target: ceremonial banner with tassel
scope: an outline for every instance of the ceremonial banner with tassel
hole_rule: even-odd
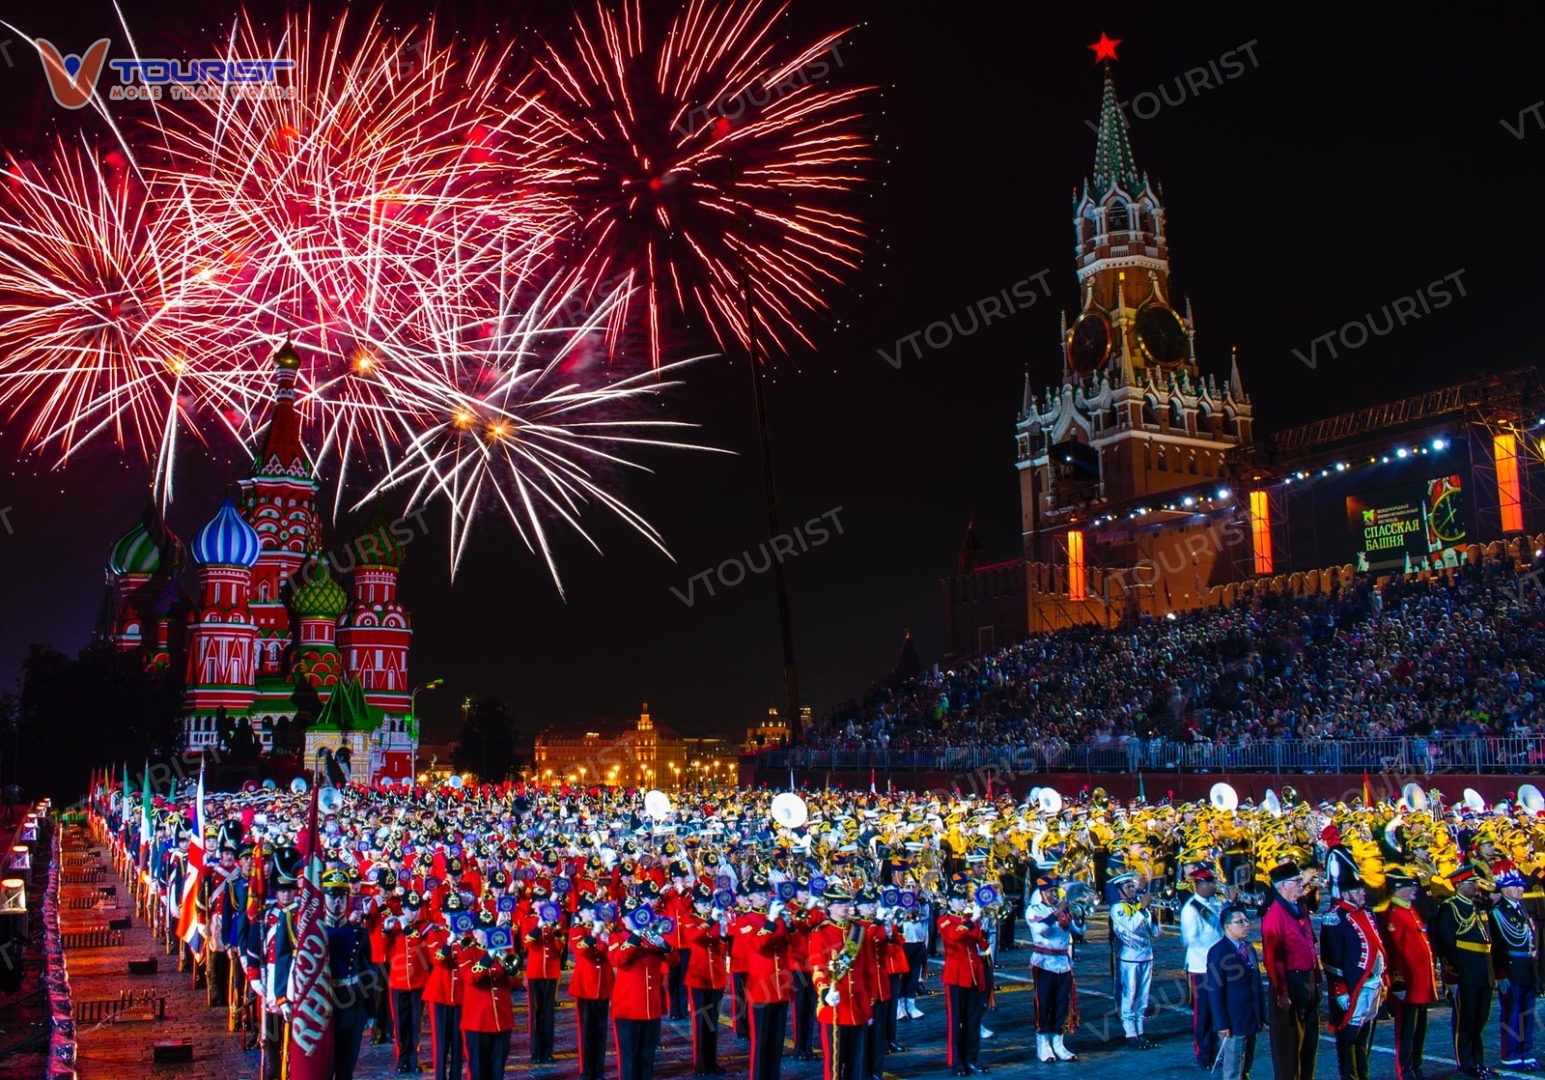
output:
[[[288,998],[294,1009],[285,1050],[286,1080],[328,1080],[333,1071],[333,998],[331,990],[325,924],[325,898],[321,887],[322,849],[318,832],[318,791],[312,787],[308,825],[305,835],[306,865],[297,889],[295,954],[289,977]]]

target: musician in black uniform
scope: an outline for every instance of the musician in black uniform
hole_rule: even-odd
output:
[[[1500,1008],[1500,1059],[1503,1067],[1530,1069],[1539,1067],[1533,1053],[1536,1002],[1538,995],[1536,966],[1539,954],[1536,926],[1523,901],[1527,882],[1522,873],[1510,862],[1501,862],[1493,868],[1495,882],[1501,895],[1491,910],[1493,935],[1492,948],[1493,969],[1497,979]]]
[[[333,1080],[353,1080],[368,1012],[362,978],[371,968],[369,937],[360,924],[359,913],[349,914],[351,888],[348,876],[341,870],[333,869],[323,874],[322,883],[326,898],[326,920],[325,925],[334,1008]]]
[[[1473,866],[1464,866],[1448,875],[1457,892],[1439,908],[1432,927],[1434,950],[1442,963],[1444,982],[1449,989],[1454,1008],[1453,1017],[1456,1064],[1464,1074],[1474,1078],[1498,1075],[1485,1066],[1482,1035],[1492,1007],[1493,979],[1489,917],[1478,898],[1478,883]]]

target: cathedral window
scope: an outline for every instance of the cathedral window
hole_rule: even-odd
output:
[[[1168,471],[1168,454],[1166,449],[1161,447],[1158,454],[1158,471]]]
[[[1195,455],[1191,455],[1188,464],[1188,470],[1191,475],[1198,475],[1198,464]]]

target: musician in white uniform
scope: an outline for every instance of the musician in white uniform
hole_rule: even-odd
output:
[[[1219,919],[1225,900],[1216,893],[1216,881],[1210,868],[1200,865],[1189,873],[1195,891],[1180,910],[1180,932],[1185,954],[1193,1007],[1193,1054],[1199,1065],[1210,1069],[1217,1056],[1218,1040],[1208,1015],[1206,987],[1207,957],[1211,948],[1223,935]]]
[[[1074,939],[1083,939],[1084,922],[1059,895],[1059,880],[1048,871],[1037,878],[1024,918],[1030,929],[1033,953],[1031,960],[1036,998],[1038,1056],[1041,1061],[1076,1060],[1076,1056],[1064,1046],[1064,1038],[1074,999],[1072,956]]]
[[[1112,879],[1110,885],[1117,889],[1119,898],[1111,910],[1112,935],[1119,944],[1118,966],[1120,993],[1120,1010],[1128,1046],[1134,1049],[1154,1049],[1156,1044],[1146,1039],[1143,1026],[1151,988],[1153,960],[1153,940],[1161,934],[1161,928],[1138,891],[1138,877],[1128,872]]]

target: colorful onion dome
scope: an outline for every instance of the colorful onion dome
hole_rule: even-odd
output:
[[[154,575],[158,573],[176,573],[181,567],[183,554],[180,541],[168,529],[152,501],[135,526],[117,540],[110,553],[108,566],[115,575]]]
[[[326,562],[314,560],[302,568],[298,576],[304,582],[293,592],[292,605],[297,616],[303,618],[324,618],[336,620],[348,606],[348,596],[340,584],[332,578]]]
[[[217,565],[247,567],[255,566],[261,551],[261,544],[257,533],[242,517],[231,500],[227,499],[215,517],[199,531],[192,544],[192,556],[199,565]]]
[[[395,569],[400,568],[405,558],[405,539],[398,536],[395,530],[399,522],[389,522],[381,503],[377,502],[370,518],[361,534],[352,544],[358,567],[385,567]]]

